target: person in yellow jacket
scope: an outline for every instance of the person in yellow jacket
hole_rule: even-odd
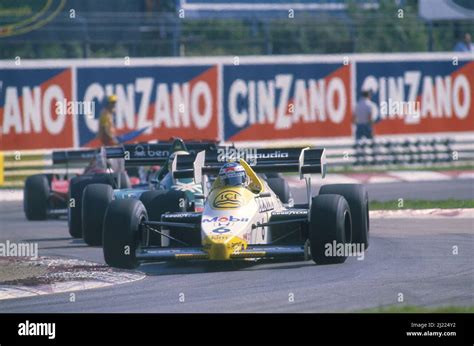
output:
[[[97,136],[103,146],[108,146],[120,144],[116,136],[116,131],[115,126],[113,121],[113,117],[115,110],[117,99],[116,95],[112,95],[107,97],[107,103],[105,107],[100,114],[98,135]]]

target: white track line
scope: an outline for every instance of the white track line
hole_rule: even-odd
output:
[[[396,178],[400,181],[431,181],[448,180],[454,178],[440,172],[430,171],[393,171],[388,173],[389,175]]]
[[[14,189],[16,190],[10,189],[6,189],[4,190],[0,190],[0,202],[5,201],[19,201],[23,199],[23,191],[19,189]]]
[[[393,218],[410,218],[423,219],[446,218],[469,218],[474,219],[474,209],[465,209],[461,208],[453,209],[421,209],[415,210],[411,209],[397,210],[380,210],[370,211],[370,218],[378,219]]]

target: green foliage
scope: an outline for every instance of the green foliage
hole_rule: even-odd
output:
[[[425,24],[417,17],[417,7],[409,4],[400,9],[394,1],[386,0],[381,0],[379,10],[374,10],[364,11],[354,6],[350,6],[349,13],[355,24],[355,40],[356,52],[394,52],[417,51],[423,51],[427,50],[428,37]]]
[[[438,208],[442,209],[465,208],[474,208],[474,200],[462,200],[449,199],[445,200],[403,200],[403,207],[399,207],[399,202],[398,200],[379,202],[381,201],[370,201],[370,210],[392,210],[415,209],[433,209]]]
[[[281,17],[277,19],[257,15],[252,19],[203,19],[177,18],[177,14],[173,12],[162,13],[155,17],[148,15],[143,17],[140,25],[132,26],[133,31],[143,26],[146,30],[141,30],[136,34],[139,38],[125,41],[111,37],[95,41],[92,34],[87,42],[79,41],[43,41],[39,42],[29,41],[22,37],[5,40],[0,38],[0,59],[13,59],[16,55],[25,58],[61,58],[147,56],[171,56],[175,55],[196,56],[278,54],[313,54],[387,52],[421,52],[430,50],[439,51],[451,51],[458,40],[466,32],[474,33],[474,22],[464,21],[444,21],[429,23],[418,17],[418,0],[405,0],[403,8],[399,8],[395,0],[380,0],[378,9],[365,9],[353,1],[349,3],[347,11],[336,15],[322,12],[316,16],[300,11],[294,11],[294,18]],[[119,16],[115,25],[130,29],[127,25],[127,19]]]

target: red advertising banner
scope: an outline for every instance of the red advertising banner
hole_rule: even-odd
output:
[[[0,119],[1,129],[0,150],[17,150],[74,147],[73,124],[70,103],[72,99],[72,84],[71,69],[5,69],[0,71]]]

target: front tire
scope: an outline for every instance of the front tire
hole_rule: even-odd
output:
[[[23,197],[23,204],[25,215],[28,220],[45,220],[47,217],[49,201],[50,190],[50,186],[47,175],[41,174],[36,174],[28,177],[25,182]]]
[[[352,243],[357,244],[363,244],[365,250],[369,245],[369,233],[370,229],[369,218],[369,202],[368,193],[363,185],[357,184],[331,184],[322,186],[319,193],[320,195],[331,194],[335,194],[343,196],[349,204],[352,220]]]
[[[109,266],[126,269],[135,269],[139,264],[136,258],[136,253],[139,243],[139,238],[140,226],[142,222],[148,220],[147,212],[144,206],[139,200],[131,199],[124,199],[122,200],[115,200],[110,203],[105,215],[103,231],[103,247],[104,259]]]
[[[98,246],[102,245],[103,229],[103,223],[107,207],[113,199],[113,190],[110,185],[102,184],[91,184],[86,187],[83,194],[82,205],[82,222],[83,238],[85,243],[91,246]]]
[[[337,249],[341,246],[345,247],[346,244],[351,242],[351,215],[349,206],[346,200],[341,195],[331,195],[327,194],[313,197],[310,213],[309,235],[310,245],[310,250],[312,258],[317,264],[331,264],[342,263],[347,259],[347,254],[340,255],[336,255]],[[329,246],[332,250],[331,252],[327,251]]]

